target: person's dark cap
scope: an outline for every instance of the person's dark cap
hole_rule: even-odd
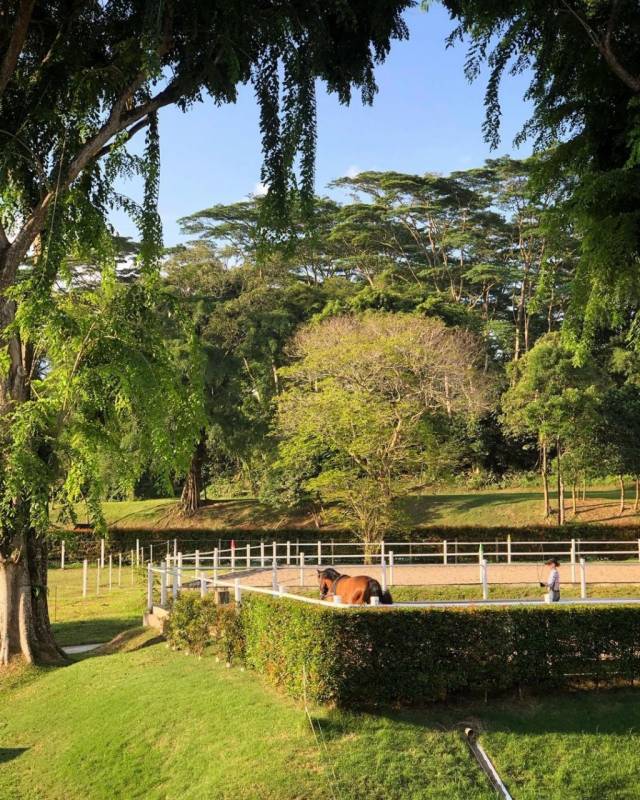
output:
[[[550,565],[552,564],[557,567],[559,566],[559,561],[553,558],[552,559],[548,559],[545,563],[545,565]]]

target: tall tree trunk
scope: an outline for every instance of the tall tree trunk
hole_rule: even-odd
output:
[[[634,509],[634,513],[637,513],[640,500],[640,480],[637,476],[635,479],[635,492]]]
[[[572,483],[572,508],[574,516],[577,514],[577,497],[576,499],[577,489],[576,482],[575,479]]]
[[[582,485],[582,501],[586,501],[586,478],[583,478]]]
[[[28,502],[24,497],[15,496],[11,502],[11,511],[0,518],[0,666],[5,666],[13,655],[21,656],[28,662],[56,663],[65,660],[64,652],[56,646],[50,626],[47,597],[47,548],[45,535],[40,535],[30,526]],[[0,350],[9,355],[9,367],[0,383],[0,432],[5,447],[10,447],[7,417],[19,404],[27,401],[30,395],[29,382],[30,365],[25,362],[25,354],[18,336],[4,336],[3,331],[15,321],[16,303],[0,295]],[[7,265],[6,254],[0,253],[0,275]]]
[[[620,499],[619,512],[619,516],[623,515],[625,508],[625,494],[624,477],[621,475],[619,475]]]
[[[541,469],[542,482],[543,486],[544,518],[547,519],[550,514],[549,492],[548,479],[547,456],[547,446],[545,442],[542,446]]]
[[[561,454],[561,448],[560,441],[558,438],[557,443],[557,484],[558,506],[558,525],[563,525],[565,521],[565,516],[564,483],[562,477]]]
[[[181,495],[181,511],[184,516],[193,516],[201,506],[202,476],[202,468],[206,454],[206,449],[205,432],[203,430],[191,460],[189,469]]]

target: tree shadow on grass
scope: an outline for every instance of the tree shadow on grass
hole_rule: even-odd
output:
[[[52,627],[56,640],[60,646],[65,646],[104,642],[109,641],[123,631],[138,627],[141,623],[142,613],[134,617],[109,617],[53,623]]]
[[[27,751],[30,748],[0,748],[0,764],[2,764],[13,760],[17,758]]]

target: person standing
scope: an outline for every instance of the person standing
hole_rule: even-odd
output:
[[[559,562],[555,559],[551,559],[546,562],[546,565],[551,567],[546,583],[540,581],[540,586],[548,589],[550,602],[558,602],[560,599],[560,587]]]

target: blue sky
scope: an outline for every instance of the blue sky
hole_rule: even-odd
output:
[[[395,43],[387,60],[376,72],[379,91],[372,107],[363,106],[357,96],[347,108],[320,87],[318,97],[317,192],[324,193],[330,180],[358,170],[393,170],[416,173],[433,172],[445,173],[481,164],[491,153],[482,136],[484,79],[469,85],[462,72],[466,49],[463,44],[447,50],[443,41],[453,26],[443,9],[437,4],[427,13],[414,9],[406,14],[411,39]],[[185,114],[174,108],[164,109],[160,115],[161,165],[160,213],[163,221],[165,243],[171,245],[181,240],[177,218],[217,203],[229,203],[242,199],[255,190],[260,178],[261,155],[257,108],[251,87],[241,87],[237,104],[218,108],[210,101],[198,105]],[[530,148],[515,149],[511,141],[528,115],[528,108],[521,98],[526,87],[526,75],[506,80],[501,96],[503,107],[503,139],[497,154],[528,155]],[[115,214],[112,222],[121,233],[136,237],[134,225],[121,214]],[[135,197],[140,194],[138,184],[123,184],[119,189]]]

